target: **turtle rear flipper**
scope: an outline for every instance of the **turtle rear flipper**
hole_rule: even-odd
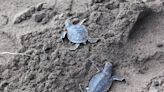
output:
[[[88,42],[93,43],[95,43],[100,39],[96,38],[90,38],[89,36],[88,41]]]
[[[77,43],[76,44],[68,49],[72,50],[76,50],[79,46],[81,44]]]
[[[122,81],[126,79],[120,76],[115,75],[111,77],[112,79],[118,81]]]

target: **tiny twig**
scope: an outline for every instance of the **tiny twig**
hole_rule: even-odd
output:
[[[6,52],[0,52],[0,54],[3,54],[1,55],[5,54],[18,55],[23,55],[30,56],[31,58],[31,56],[24,53],[18,53]]]

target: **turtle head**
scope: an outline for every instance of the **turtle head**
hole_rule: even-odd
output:
[[[106,62],[103,70],[103,73],[108,74],[106,75],[111,76],[112,72],[113,65],[111,64],[113,63],[108,62],[107,63]]]
[[[73,17],[69,18],[65,21],[65,27],[67,28],[73,25],[73,24],[70,19],[72,18]]]

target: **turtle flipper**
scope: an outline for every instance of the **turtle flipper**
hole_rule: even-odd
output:
[[[122,81],[126,79],[120,76],[115,75],[111,77],[112,79],[118,81]]]
[[[67,33],[68,32],[64,31],[62,32],[61,33],[60,39],[61,37],[61,39],[65,38],[65,37]]]
[[[86,18],[84,19],[80,22],[77,24],[82,25],[87,19]]]
[[[95,64],[94,61],[91,61],[93,65],[97,70],[97,74],[98,73],[104,69],[100,67]]]
[[[83,86],[80,82],[79,87],[80,91],[83,92],[87,92],[87,88],[84,88],[84,84]]]
[[[79,46],[81,44],[76,43],[76,44],[68,49],[72,50],[76,50]]]
[[[90,38],[89,36],[88,41],[91,43],[95,43],[100,39],[96,38]]]
[[[64,39],[67,33],[68,32],[64,31],[62,33],[61,31],[60,37],[58,41],[61,42],[59,41],[63,42],[63,37]]]

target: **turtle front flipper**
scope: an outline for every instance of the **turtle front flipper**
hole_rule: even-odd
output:
[[[59,40],[60,43],[60,41],[63,42],[63,37],[64,39],[67,33],[68,32],[65,31],[61,32]]]
[[[122,81],[126,79],[121,76],[113,75],[115,76],[110,77],[113,79],[111,80]]]
[[[95,43],[100,39],[96,38],[90,38],[89,36],[88,41],[88,42],[93,43]]]
[[[60,39],[61,37],[61,39],[65,38],[65,37],[67,33],[68,32],[64,31],[62,32],[61,33]]]
[[[87,19],[86,18],[84,19],[80,22],[77,24],[82,25]]]
[[[91,61],[94,67],[96,68],[97,72],[98,73],[103,70],[103,68],[98,66],[93,62],[95,61]]]
[[[68,49],[72,50],[76,50],[79,46],[81,44],[77,43],[76,44]]]
[[[87,92],[87,88],[84,88],[84,84],[83,86],[80,82],[79,87],[80,91],[83,92]]]

